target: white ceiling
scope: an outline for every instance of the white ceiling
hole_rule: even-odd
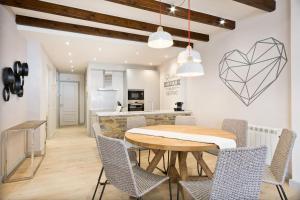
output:
[[[70,71],[70,66],[74,65],[76,72],[83,72],[87,66],[88,62],[93,61],[95,57],[97,62],[119,64],[126,61],[131,64],[150,65],[157,65],[169,58],[177,55],[182,49],[174,47],[162,50],[156,50],[147,47],[146,43],[142,43],[98,37],[84,35],[29,27],[19,26],[18,28],[25,37],[29,39],[36,39],[41,42],[46,52],[56,67],[61,71]],[[159,20],[159,14],[113,3],[102,0],[47,0],[45,1],[98,12],[141,21],[157,24]],[[191,3],[192,10],[198,11],[237,21],[250,16],[263,13],[262,11],[230,0],[192,0]],[[149,32],[135,30],[108,25],[65,17],[16,8],[12,8],[16,14],[77,24],[114,30],[123,31],[145,35],[149,35]],[[187,29],[187,21],[185,20],[169,16],[163,16],[163,25],[174,27],[181,29]],[[192,31],[210,34],[211,38],[213,33],[217,32],[220,28],[203,24],[192,22],[191,27]],[[163,0],[164,2],[177,5],[184,0]],[[71,42],[69,46],[64,43],[67,41]],[[186,7],[187,0],[182,7]],[[174,37],[174,39],[184,39]],[[71,57],[67,54],[71,52]],[[69,63],[71,59],[74,63]],[[97,50],[101,47],[101,51]]]

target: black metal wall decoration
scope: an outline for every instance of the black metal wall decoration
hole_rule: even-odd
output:
[[[219,77],[230,90],[247,106],[248,106],[256,100],[272,83],[276,81],[285,66],[287,62],[287,57],[285,47],[283,43],[279,41],[272,37],[262,40],[256,42],[246,54],[236,49],[232,51],[225,53],[219,65]]]
[[[16,94],[18,97],[22,97],[24,93],[24,77],[27,76],[28,76],[29,71],[28,64],[26,63],[21,63],[20,61],[16,61],[13,66],[13,69],[8,67],[4,68],[2,74],[2,78],[4,86],[2,94],[4,101],[9,101],[10,97],[10,93],[12,94]]]

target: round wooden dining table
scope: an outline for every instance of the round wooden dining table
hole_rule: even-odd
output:
[[[193,155],[198,163],[202,168],[208,178],[212,178],[213,174],[204,160],[203,161],[202,152],[207,150],[218,149],[217,145],[213,143],[205,143],[162,137],[132,133],[130,133],[130,130],[125,133],[125,139],[129,142],[138,146],[147,148],[152,150],[155,155],[146,170],[149,172],[153,172],[167,150],[171,152],[170,160],[167,172],[169,177],[175,180],[185,180],[189,179],[186,159],[189,152]],[[236,137],[234,133],[228,132],[223,130],[206,128],[197,126],[175,125],[156,125],[152,126],[142,127],[142,129],[148,129],[154,131],[161,131],[176,132],[185,134],[205,135],[219,137],[223,138],[236,140]],[[179,162],[179,173],[175,166],[177,157]]]

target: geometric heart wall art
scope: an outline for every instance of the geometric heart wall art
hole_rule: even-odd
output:
[[[226,53],[223,57],[219,65],[219,76],[222,81],[247,107],[256,100],[270,85],[276,81],[285,66],[287,62],[287,57],[285,47],[283,43],[277,40],[272,37],[262,40],[256,42],[246,54],[237,49]]]

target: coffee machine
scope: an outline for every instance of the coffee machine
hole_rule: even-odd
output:
[[[184,102],[177,102],[174,104],[178,107],[174,108],[174,111],[185,111],[182,109],[183,103]]]

